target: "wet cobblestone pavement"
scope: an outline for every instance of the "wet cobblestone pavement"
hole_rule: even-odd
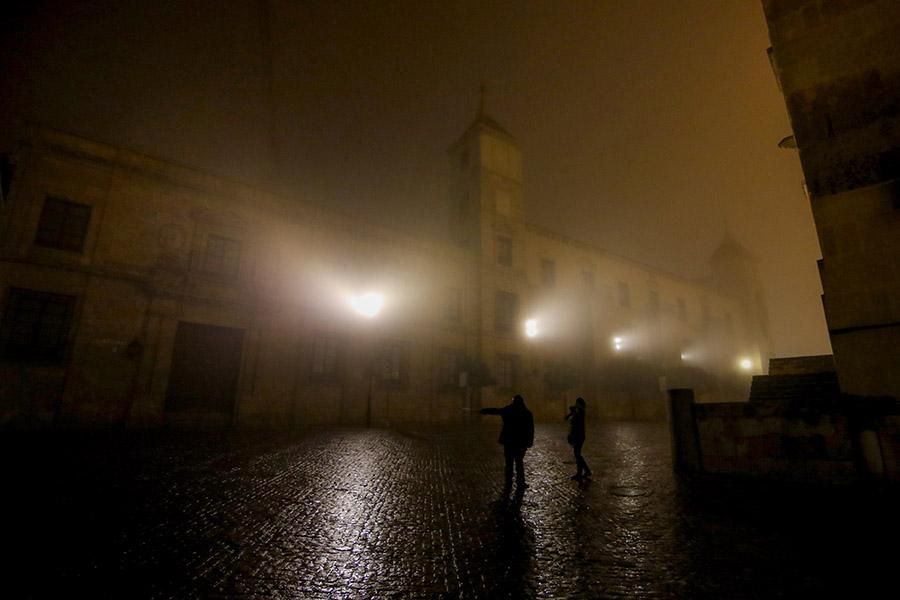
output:
[[[292,435],[162,434],[21,434],[3,437],[5,546],[14,553],[4,561],[6,597],[169,598],[398,598],[415,597],[542,598],[722,598],[893,597],[893,593],[871,596],[882,584],[894,587],[897,500],[884,490],[849,488],[820,490],[730,481],[677,480],[671,473],[665,424],[610,424],[589,428],[585,456],[594,472],[593,481],[580,484],[569,479],[575,468],[563,426],[538,425],[535,446],[525,457],[530,486],[521,497],[502,491],[502,448],[496,444],[497,422],[467,427],[312,431]]]

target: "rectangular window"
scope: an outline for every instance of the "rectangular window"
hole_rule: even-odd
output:
[[[445,291],[444,318],[449,322],[458,323],[461,319],[461,290],[457,288],[447,288]]]
[[[459,384],[459,373],[462,362],[461,357],[461,352],[457,350],[444,348],[439,351],[438,362],[438,371],[437,375],[438,385],[443,388],[456,388]]]
[[[504,390],[514,390],[516,383],[516,378],[517,356],[502,354],[497,356],[496,367],[496,384],[499,389]]]
[[[43,364],[61,364],[64,358],[66,346],[74,312],[76,298],[71,296],[14,288],[10,288],[0,330],[0,357],[6,360]]]
[[[496,241],[496,251],[498,264],[511,267],[513,264],[513,256],[512,239],[506,236],[497,236]]]
[[[495,328],[497,332],[510,333],[514,330],[517,317],[518,299],[517,295],[509,292],[501,291],[497,291],[495,298]]]
[[[685,300],[681,297],[677,297],[677,311],[679,320],[683,321],[687,321],[688,319],[686,304]]]
[[[45,200],[39,221],[35,239],[35,243],[42,246],[75,252],[82,252],[84,245],[92,210],[91,206],[48,196]]]
[[[379,357],[379,361],[375,368],[383,383],[394,385],[398,385],[404,382],[406,378],[407,350],[407,346],[405,342],[392,340],[383,342],[380,349]]]
[[[541,261],[541,282],[544,287],[552,287],[555,285],[556,279],[555,260],[544,258]]]
[[[325,379],[336,378],[339,373],[340,359],[339,344],[337,338],[326,336],[318,336],[314,338],[312,347],[310,371],[313,377]]]
[[[207,239],[206,251],[204,257],[203,270],[208,273],[225,276],[236,276],[239,270],[241,247],[240,241],[222,236],[210,234]]]
[[[622,307],[630,307],[631,304],[630,299],[630,291],[629,286],[626,282],[618,281],[618,295],[619,305]]]

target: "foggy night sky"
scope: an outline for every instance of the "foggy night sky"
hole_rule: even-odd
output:
[[[776,146],[790,131],[786,110],[765,52],[769,44],[760,0],[650,0],[437,2],[415,1],[344,2],[322,1],[103,0],[92,2],[12,2],[0,20],[0,66],[4,75],[0,103],[0,151],[12,150],[26,119],[245,181],[285,189],[301,199],[436,234],[449,211],[447,193],[449,166],[445,152],[474,118],[481,80],[487,87],[486,110],[516,137],[524,151],[525,197],[530,222],[688,277],[706,275],[706,260],[723,236],[726,219],[732,233],[760,259],[776,356],[830,353],[815,262],[820,256],[797,155]]]

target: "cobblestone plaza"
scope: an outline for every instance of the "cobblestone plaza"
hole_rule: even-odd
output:
[[[791,598],[853,594],[891,582],[890,553],[878,551],[878,540],[893,544],[898,530],[891,493],[873,488],[802,489],[741,481],[678,480],[671,472],[667,430],[663,423],[613,423],[589,428],[585,455],[595,474],[591,482],[570,481],[575,467],[562,425],[538,425],[534,447],[525,458],[529,484],[523,495],[502,493],[502,448],[495,443],[499,422],[445,429],[326,429],[293,434],[149,433],[23,435],[3,438],[5,540],[15,552],[6,562],[5,597],[176,598],[388,598],[424,597],[513,598]]]

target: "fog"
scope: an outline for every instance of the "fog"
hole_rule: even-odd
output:
[[[690,278],[707,275],[707,260],[727,229],[758,258],[766,293],[775,355],[829,353],[815,262],[819,252],[797,155],[776,145],[791,129],[766,53],[768,41],[762,6],[755,0],[544,2],[237,2],[136,0],[131,2],[17,2],[5,8],[0,64],[6,76],[0,100],[0,151],[11,151],[27,119],[280,191],[305,201],[429,236],[446,234],[448,171],[446,151],[476,115],[481,84],[486,87],[485,109],[518,139],[524,153],[525,192],[529,220],[560,233]]]

